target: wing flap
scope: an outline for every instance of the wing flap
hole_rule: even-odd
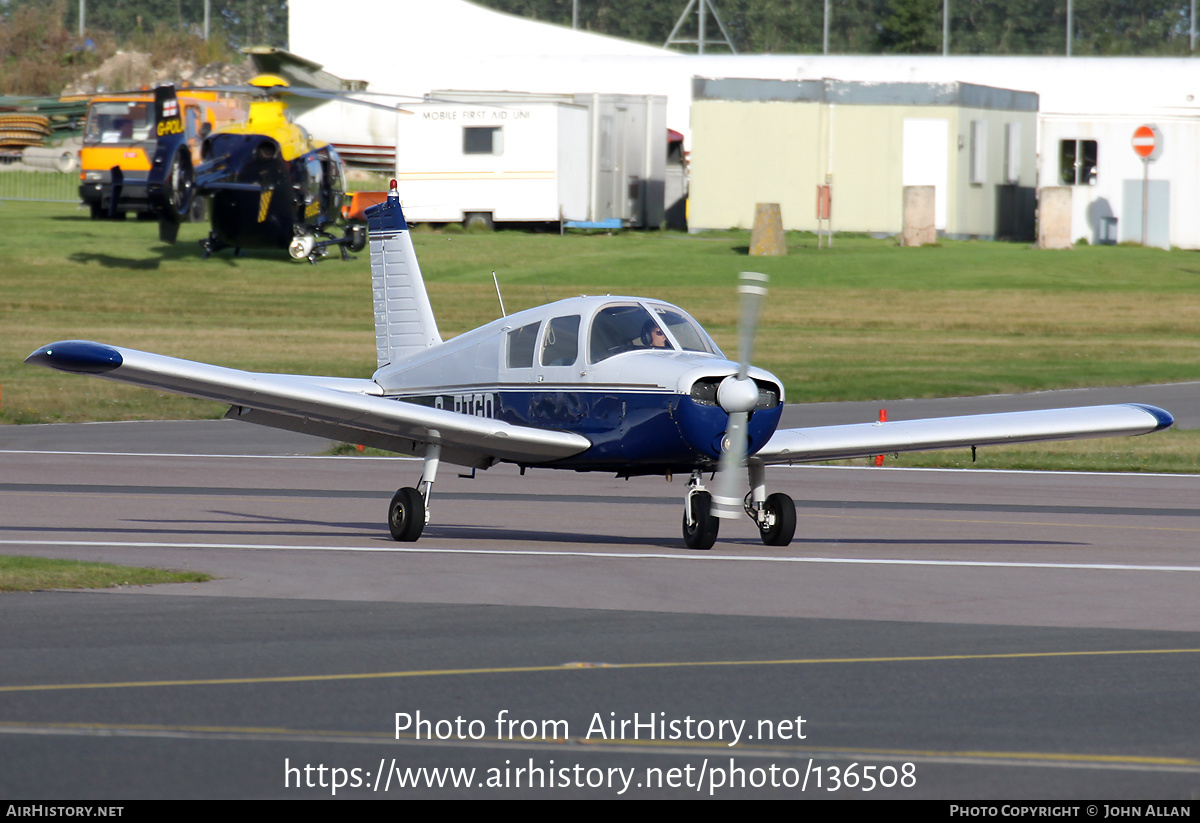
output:
[[[374,381],[250,372],[85,341],[65,341],[42,347],[27,358],[27,363],[230,404],[259,414],[237,413],[237,418],[293,430],[303,430],[304,420],[319,424],[324,431],[372,433],[398,446],[384,446],[400,451],[412,451],[397,445],[437,443],[447,447],[442,459],[464,465],[485,465],[498,460],[530,464],[562,459],[586,450],[591,444],[587,438],[571,433],[538,429],[416,405],[381,396]]]
[[[793,463],[862,457],[888,453],[1045,441],[1137,435],[1164,429],[1174,421],[1168,412],[1153,406],[1137,404],[1112,405],[990,414],[778,430],[754,457],[768,464]]]

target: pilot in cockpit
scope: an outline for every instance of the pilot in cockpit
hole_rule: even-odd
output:
[[[658,324],[652,319],[645,321],[641,331],[640,340],[643,347],[652,348],[671,348],[664,332]]]

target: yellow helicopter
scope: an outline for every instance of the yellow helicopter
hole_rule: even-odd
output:
[[[336,226],[345,192],[344,166],[333,146],[313,138],[291,119],[283,95],[323,99],[347,99],[341,94],[308,88],[292,88],[281,76],[260,74],[246,87],[214,87],[218,90],[253,94],[246,121],[218,128],[203,137],[200,164],[194,165],[186,143],[185,126],[174,86],[160,86],[155,91],[155,126],[157,144],[147,181],[147,198],[160,226],[160,240],[175,243],[179,224],[186,220],[194,196],[210,195],[211,233],[202,243],[206,257],[225,248],[285,248],[293,259],[315,262],[338,246],[344,259],[365,248],[366,228],[359,223],[342,230]],[[397,113],[403,110],[387,105],[356,100],[352,102]]]

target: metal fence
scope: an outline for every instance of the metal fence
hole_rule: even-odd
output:
[[[79,203],[79,172],[73,172],[17,170],[0,167],[0,203],[9,201]]]

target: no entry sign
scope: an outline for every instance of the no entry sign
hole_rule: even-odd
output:
[[[1161,132],[1153,125],[1141,125],[1135,131],[1131,141],[1135,153],[1144,160],[1155,160],[1161,154],[1163,141]]]

